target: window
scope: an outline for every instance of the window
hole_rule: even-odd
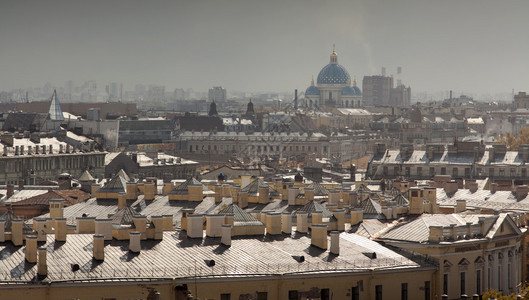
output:
[[[481,286],[482,282],[482,273],[480,269],[476,270],[476,294],[480,295],[482,290]]]
[[[323,300],[330,300],[330,291],[327,287],[326,289],[321,289],[320,295],[320,299]]]
[[[522,177],[527,177],[527,172],[526,168],[522,168],[521,170],[522,174]]]
[[[470,175],[471,169],[469,168],[465,168],[465,177],[468,178],[469,178],[471,174]]]
[[[378,300],[382,300],[382,285],[376,285],[375,290],[375,294],[376,298],[374,299]]]
[[[511,287],[511,266],[510,262],[507,266],[507,289],[510,289]]]
[[[358,286],[354,287],[352,287],[352,300],[360,300],[360,297],[359,296],[360,290]]]
[[[430,296],[431,292],[430,289],[431,291],[430,285],[430,281],[425,281],[424,286],[424,298],[425,300],[429,300],[431,299]]]
[[[401,300],[407,300],[408,298],[408,284],[406,283],[402,283],[401,286]]]
[[[494,175],[494,169],[493,168],[489,168],[489,177],[493,177]]]
[[[504,177],[505,175],[505,169],[501,168],[499,170],[499,175],[500,177]]]
[[[267,300],[267,292],[257,292],[257,300]]]
[[[417,167],[417,175],[420,177],[422,177],[422,167]]]
[[[290,290],[288,293],[288,299],[291,300],[298,300],[298,291],[296,290]]]
[[[460,272],[460,295],[466,294],[466,272]]]
[[[221,294],[220,297],[221,300],[231,300],[231,294],[227,293],[223,294]]]
[[[442,167],[441,170],[441,175],[446,175],[446,167]]]
[[[443,276],[443,294],[448,295],[449,291],[449,276],[446,272]]]
[[[458,168],[453,168],[452,173],[453,176],[458,176]]]
[[[405,172],[406,170],[406,176],[408,176],[409,178],[410,174],[410,167],[406,167]]]

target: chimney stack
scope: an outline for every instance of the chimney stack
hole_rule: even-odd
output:
[[[311,217],[312,221],[311,224],[313,225],[322,224],[323,216],[322,212],[312,212]]]
[[[332,254],[339,255],[340,249],[339,243],[340,241],[340,232],[336,231],[331,231],[330,236],[331,240],[331,244],[330,251]]]
[[[455,212],[458,213],[463,212],[467,210],[466,205],[466,200],[462,199],[458,199],[457,201],[456,199],[456,205]]]
[[[38,232],[37,233],[37,241],[39,242],[43,241],[45,242],[47,240],[46,223],[47,222],[45,218],[34,218],[33,221],[34,231]]]
[[[299,193],[299,189],[296,187],[289,187],[288,190],[288,205],[296,205],[296,198]]]
[[[290,213],[288,212],[283,212],[281,215],[281,230],[282,232],[287,234],[291,234],[292,230],[292,217]]]
[[[173,215],[169,214],[167,215],[163,215],[162,217],[163,221],[163,225],[164,231],[171,231],[174,229],[173,226]]]
[[[21,246],[23,243],[23,220],[21,219],[14,219],[12,220],[11,231],[12,235],[11,240],[14,246]]]
[[[248,205],[248,192],[246,191],[239,191],[238,196],[238,206],[241,208],[246,208]]]
[[[32,263],[37,263],[37,237],[33,235],[28,235],[26,237],[25,258],[27,262]]]
[[[306,212],[297,212],[296,216],[297,220],[296,232],[297,231],[301,233],[307,233],[308,231],[308,220],[307,222],[308,217],[308,213]]]
[[[145,240],[147,238],[146,235],[147,221],[146,216],[140,215],[138,216],[133,216],[133,222],[138,233],[139,231],[141,235],[141,240]]]
[[[222,227],[221,227],[224,223],[225,216],[223,215],[209,214],[207,215],[206,216],[206,236],[211,237],[218,237],[222,235]],[[189,224],[189,218],[188,220],[188,226]]]
[[[187,216],[187,234],[188,238],[202,238],[203,236],[203,215],[201,214],[192,214]]]
[[[129,248],[129,252],[130,251],[134,253],[139,253],[141,250],[141,233],[137,231],[132,231],[134,232],[130,232]]]
[[[106,219],[95,219],[95,234],[98,235],[102,235],[104,236],[104,240],[109,241],[107,240],[112,240],[112,220],[108,218]]]
[[[232,225],[224,224],[222,226],[222,232],[221,243],[227,246],[231,246],[231,245]]]
[[[272,235],[276,235],[281,234],[281,213],[277,212],[268,212],[266,215],[266,231],[268,236],[268,234]]]
[[[0,242],[5,242],[5,221],[4,219],[0,219]]]
[[[102,234],[95,234],[93,237],[93,258],[96,260],[100,260],[98,261],[104,260],[104,244],[105,236]]]
[[[39,247],[38,250],[38,263],[37,272],[38,276],[42,276],[43,277],[47,276],[47,251],[45,247]]]
[[[14,185],[12,184],[8,184],[6,187],[7,191],[6,192],[6,198],[9,199],[14,193]]]
[[[118,210],[120,210],[124,209],[127,205],[127,200],[126,202],[127,194],[124,192],[119,192],[118,195]],[[128,188],[128,185],[127,186]]]
[[[312,245],[322,249],[326,250],[328,245],[327,234],[327,225],[319,224],[315,224],[317,225],[312,225],[311,232],[311,243]]]
[[[64,199],[50,199],[49,202],[50,218],[52,218],[54,220],[58,218],[63,218]]]
[[[340,200],[340,190],[338,189],[330,189],[329,192],[328,196],[329,202],[328,202],[329,204],[338,205]]]
[[[66,218],[56,218],[55,221],[55,240],[61,242],[66,242]]]
[[[161,216],[151,216],[151,221],[154,227],[154,239],[157,240],[162,240],[163,238],[163,229],[164,231],[163,222],[163,217]]]

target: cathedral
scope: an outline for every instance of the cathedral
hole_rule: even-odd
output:
[[[362,94],[356,83],[355,79],[351,87],[351,79],[347,70],[342,66],[338,64],[338,56],[333,45],[333,51],[330,56],[330,62],[326,66],[322,68],[318,75],[316,86],[313,79],[310,85],[305,92],[305,99],[307,107],[323,108],[342,107],[340,108],[358,107],[362,106]]]

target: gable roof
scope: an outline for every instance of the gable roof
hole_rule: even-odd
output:
[[[82,174],[78,179],[80,181],[93,181],[94,179],[94,178],[90,173],[88,170],[85,170]]]
[[[240,190],[243,192],[247,192],[249,196],[257,196],[259,192],[259,188],[268,188],[270,197],[271,196],[278,196],[281,194],[260,179],[258,178],[253,181]]]
[[[219,214],[233,214],[234,216],[234,224],[235,226],[240,225],[263,225],[263,223],[258,220],[249,213],[245,211],[237,205],[233,203],[220,211]]]
[[[332,213],[317,200],[311,200],[305,205],[301,208],[296,211],[296,213],[299,212],[307,212],[309,216],[311,216],[313,212],[320,212],[322,213],[322,217],[331,217]]]
[[[364,214],[368,214],[377,215],[382,213],[381,207],[379,203],[378,203],[374,200],[370,198],[368,198],[366,199],[360,203],[359,207],[363,209],[364,213]]]
[[[184,182],[172,189],[169,193],[170,194],[183,194],[185,195],[189,193],[189,185],[201,185],[204,194],[213,194],[214,192],[204,185],[199,181],[193,177],[191,177]]]
[[[120,210],[111,217],[113,226],[114,225],[130,225],[134,227],[133,217],[136,216],[140,216],[140,214],[134,211],[130,206],[126,206],[126,207]]]

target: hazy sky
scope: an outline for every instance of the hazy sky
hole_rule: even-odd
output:
[[[328,1],[296,0],[231,0],[111,1],[0,0],[0,90],[39,86],[49,82],[62,86],[70,78],[78,84],[94,78],[100,87],[110,82],[123,82],[126,90],[131,90],[136,83],[165,85],[167,91],[179,87],[202,91],[219,84],[229,90],[252,91],[279,91],[304,90],[327,62],[334,42],[340,62],[359,83],[364,75],[380,74],[380,68],[385,65],[388,74],[396,74],[397,65],[403,68],[402,81],[414,90],[427,91],[450,90],[473,93],[491,93],[529,90],[529,1],[449,0],[438,1],[422,0],[361,0]]]

